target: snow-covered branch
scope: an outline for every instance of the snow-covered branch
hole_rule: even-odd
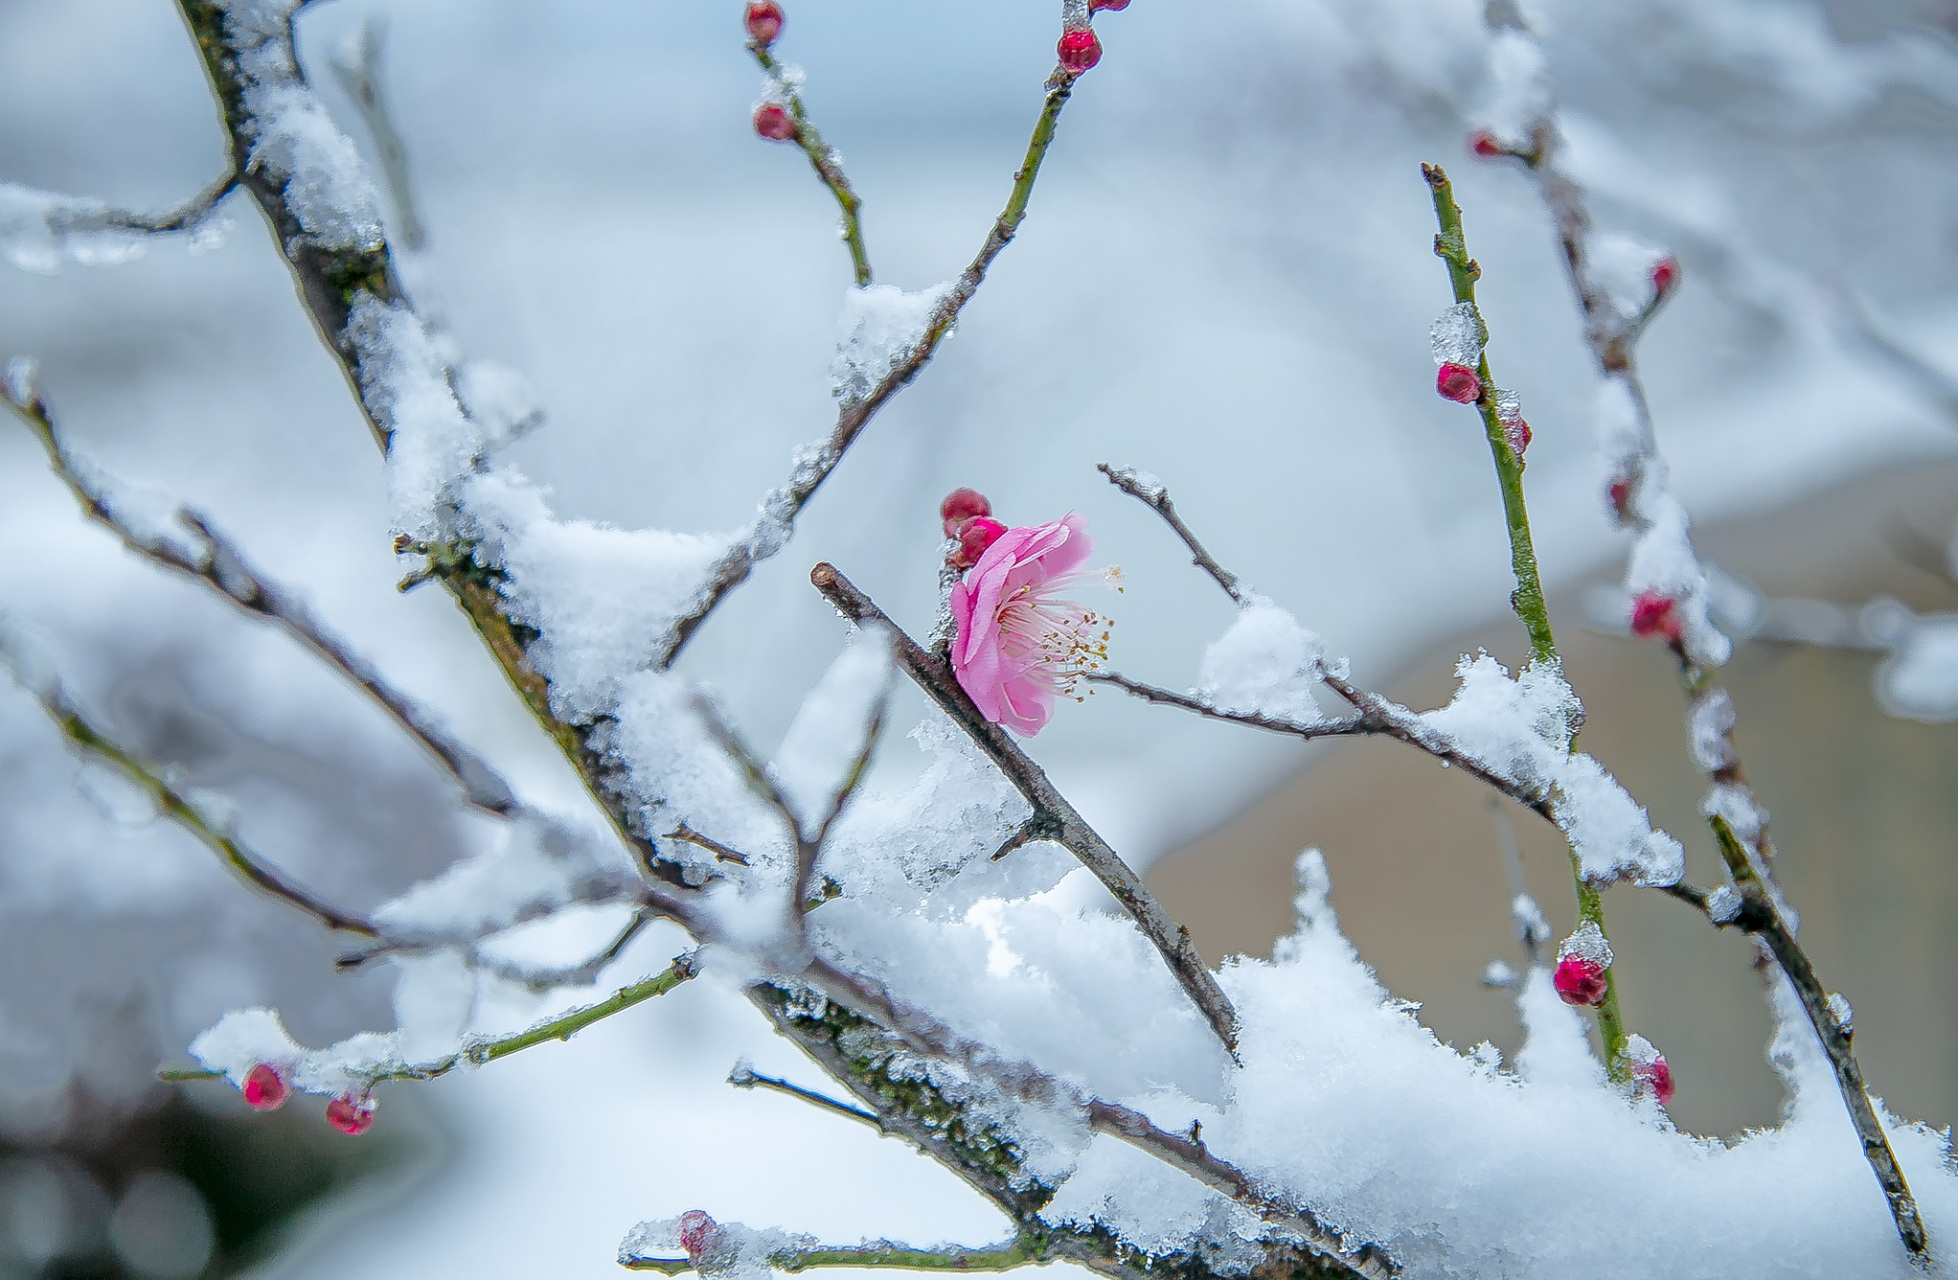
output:
[[[384,679],[373,664],[317,619],[298,594],[255,567],[236,544],[216,529],[209,518],[153,492],[119,481],[63,444],[50,409],[26,363],[12,365],[0,393],[41,442],[52,468],[90,518],[112,530],[130,550],[157,565],[200,582],[249,615],[274,624],[378,704],[450,774],[472,806],[498,816],[511,816],[517,805],[510,788],[489,763],[436,723],[432,714]]]
[[[985,719],[958,683],[947,661],[924,650],[896,627],[882,610],[833,566],[823,563],[811,570],[811,581],[842,615],[855,623],[887,628],[894,634],[894,654],[907,675],[973,740],[1035,810],[1029,821],[1055,833],[1046,837],[1065,847],[1100,881],[1150,941],[1226,1048],[1236,1045],[1236,1016],[1229,1000],[1183,929],[1176,925],[1138,875],[1083,818],[1001,726]]]

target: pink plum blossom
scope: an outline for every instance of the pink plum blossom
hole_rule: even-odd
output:
[[[951,655],[956,678],[985,718],[1027,736],[1037,733],[1049,720],[1056,694],[1070,690],[1080,675],[1106,659],[1107,620],[1060,593],[1100,575],[1081,571],[1094,548],[1082,517],[1071,514],[1056,522],[1006,529],[989,545],[965,579],[952,586],[950,605],[957,629]]]

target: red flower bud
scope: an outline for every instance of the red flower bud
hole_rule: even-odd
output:
[[[1128,7],[1130,0],[1090,0],[1090,14],[1103,10],[1114,11],[1121,11]]]
[[[975,516],[963,521],[955,535],[959,541],[959,547],[954,557],[954,566],[963,569],[973,566],[985,552],[1006,530],[1006,526],[1001,522],[988,516]]]
[[[1665,257],[1651,268],[1650,278],[1656,297],[1662,297],[1669,293],[1677,284],[1680,276],[1680,268],[1677,260],[1671,257]]]
[[[1524,454],[1533,438],[1532,429],[1526,420],[1519,417],[1508,420],[1504,423],[1505,437],[1512,451],[1519,457]]]
[[[247,1105],[258,1111],[273,1111],[283,1105],[290,1095],[290,1087],[277,1069],[268,1064],[260,1063],[250,1069],[240,1090]]]
[[[1553,985],[1560,998],[1567,1004],[1582,1007],[1596,1007],[1604,1000],[1607,989],[1605,966],[1595,959],[1579,955],[1568,955],[1560,960],[1553,975]]]
[[[963,522],[975,516],[991,516],[992,510],[989,499],[975,490],[962,487],[951,492],[941,503],[940,512],[946,537],[956,537]]]
[[[1607,492],[1608,500],[1612,509],[1621,520],[1630,520],[1631,514],[1629,506],[1632,494],[1632,479],[1627,476],[1618,476],[1609,483]]]
[[[1058,42],[1057,51],[1060,63],[1069,76],[1080,74],[1096,66],[1102,56],[1102,45],[1091,28],[1080,27],[1066,30]]]
[[[1507,151],[1492,132],[1485,128],[1479,128],[1472,131],[1468,138],[1469,147],[1474,155],[1483,159],[1495,159],[1506,155]]]
[[[756,109],[753,119],[753,124],[756,134],[765,140],[778,141],[792,141],[798,136],[798,127],[790,112],[784,107],[775,103],[765,103]]]
[[[746,6],[745,25],[752,40],[763,46],[772,45],[779,35],[784,23],[784,15],[780,5],[771,0],[754,0]]]
[[[695,1209],[684,1212],[679,1218],[679,1240],[690,1261],[696,1263],[703,1257],[715,1253],[722,1246],[724,1234],[718,1224],[703,1210]]]
[[[349,1094],[334,1098],[328,1104],[325,1112],[327,1121],[334,1129],[349,1136],[357,1136],[366,1132],[373,1124],[376,1103],[370,1094],[353,1095]]]
[[[1632,1067],[1632,1076],[1643,1085],[1650,1088],[1661,1106],[1668,1106],[1675,1093],[1675,1082],[1666,1059],[1661,1055],[1656,1055],[1648,1062],[1636,1064]]]
[[[1662,638],[1669,642],[1675,642],[1679,639],[1681,628],[1675,600],[1656,591],[1646,591],[1633,600],[1629,623],[1632,634],[1641,638]]]
[[[1482,395],[1482,384],[1475,370],[1458,363],[1449,362],[1441,364],[1437,374],[1436,390],[1443,398],[1464,404],[1475,403]]]

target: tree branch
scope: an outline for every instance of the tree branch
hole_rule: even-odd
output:
[[[1709,819],[1723,859],[1743,900],[1744,913],[1733,921],[1765,945],[1794,989],[1831,1065],[1849,1118],[1861,1142],[1862,1150],[1885,1195],[1898,1232],[1907,1250],[1920,1262],[1928,1257],[1928,1242],[1919,1210],[1872,1104],[1857,1061],[1851,1049],[1851,1030],[1839,1021],[1812,966],[1781,913],[1774,894],[1757,871],[1752,856],[1725,820],[1717,815]]]
[[[267,894],[283,900],[312,916],[327,928],[372,937],[380,936],[378,930],[364,919],[328,906],[269,866],[255,852],[224,827],[226,823],[207,814],[162,773],[149,766],[82,715],[69,700],[61,686],[57,683],[30,691],[71,744],[112,765],[150,796],[162,813],[197,838],[241,878]]]
[[[987,1248],[971,1249],[948,1246],[926,1249],[884,1241],[855,1246],[821,1246],[788,1248],[769,1254],[766,1262],[774,1270],[792,1273],[818,1268],[841,1267],[919,1271],[1002,1272],[1029,1266],[1044,1266],[1052,1262],[1035,1241],[1022,1236]],[[673,1277],[698,1269],[688,1258],[662,1258],[646,1256],[621,1257],[621,1266],[628,1270],[656,1271]]]
[[[1541,583],[1523,489],[1523,458],[1511,444],[1495,398],[1496,387],[1485,349],[1478,356],[1477,372],[1482,390],[1477,404],[1501,490],[1516,587],[1510,596],[1513,609],[1529,635],[1533,662],[1561,664]],[[1424,164],[1421,171],[1430,189],[1439,230],[1434,241],[1434,252],[1447,266],[1455,303],[1469,305],[1481,321],[1474,294],[1481,267],[1467,253],[1461,217],[1447,174],[1438,166]],[[1606,968],[1603,977],[1605,991],[1595,1010],[1607,1066],[1614,1079],[1625,1079],[1628,1071],[1622,1057],[1626,1041],[1613,970]],[[1579,920],[1605,930],[1600,892],[1584,879],[1574,847],[1570,853]],[[1575,738],[1577,726],[1573,724],[1565,747]]]
[[[179,545],[160,530],[142,530],[127,519],[107,477],[74,457],[63,444],[45,399],[36,388],[25,402],[3,397],[41,442],[55,475],[68,487],[87,516],[114,532],[128,549],[158,565],[198,581],[250,615],[275,624],[372,699],[456,781],[473,807],[506,818],[519,807],[507,784],[486,761],[435,725],[432,716],[407,696],[389,685],[372,665],[316,619],[297,594],[251,565],[237,545],[215,529],[208,518],[186,507],[178,507],[177,521],[199,546]]]
[[[972,262],[932,310],[920,340],[895,362],[886,376],[860,400],[847,400],[841,405],[836,426],[822,447],[798,465],[788,484],[770,493],[750,534],[734,545],[713,570],[701,604],[677,625],[660,665],[671,665],[699,627],[726,596],[747,579],[755,566],[784,546],[798,514],[875,415],[926,366],[982,284],[991,265],[1013,238],[1024,220],[1031,193],[1053,139],[1060,114],[1072,92],[1073,81],[1058,74],[1048,81],[1046,98],[1005,205]]]
[[[836,153],[824,140],[806,113],[800,92],[765,44],[752,40],[747,47],[771,82],[780,93],[796,125],[795,141],[805,153],[817,177],[831,192],[839,205],[843,237],[851,258],[856,286],[865,287],[872,283],[872,271],[862,233],[860,213],[862,202],[847,179]]]
[[[663,972],[621,988],[606,1000],[572,1010],[509,1036],[467,1040],[460,1051],[427,1064],[417,1064],[380,1072],[368,1078],[368,1084],[404,1080],[424,1081],[436,1079],[464,1065],[486,1065],[527,1048],[552,1041],[568,1041],[575,1033],[653,998],[667,994],[699,974],[697,952],[685,952]],[[157,1078],[168,1083],[223,1079],[223,1073],[197,1068],[168,1068],[157,1071]]]
[[[1743,844],[1725,818],[1710,813],[1708,822],[1743,900],[1742,913],[1718,924],[1736,924],[1764,945],[1795,989],[1834,1070],[1845,1106],[1892,1212],[1901,1239],[1914,1258],[1926,1258],[1928,1247],[1921,1217],[1874,1113],[1846,1030],[1838,1026],[1810,962],[1780,913],[1773,873],[1775,850],[1763,808],[1752,790],[1735,737],[1735,717],[1720,725],[1710,780],[1737,792],[1742,804],[1760,818],[1750,841]],[[1624,481],[1633,495],[1648,472],[1665,475],[1650,408],[1636,364],[1636,347],[1647,323],[1669,292],[1655,289],[1654,301],[1627,323],[1591,272],[1588,253],[1592,224],[1583,187],[1561,166],[1562,137],[1553,105],[1547,97],[1541,114],[1530,125],[1530,151],[1512,154],[1526,166],[1556,224],[1566,272],[1585,319],[1585,335],[1602,376],[1619,381],[1631,406],[1640,445]],[[1673,643],[1691,720],[1694,708],[1715,697],[1729,700],[1713,668],[1690,657],[1684,644]],[[1878,350],[1920,376],[1923,366],[1886,338],[1858,308],[1862,334]],[[1519,8],[1512,3],[1491,4],[1486,15],[1491,26],[1535,38]],[[1620,513],[1641,532],[1651,526],[1636,500],[1619,504]],[[1673,894],[1707,912],[1707,895],[1681,888]],[[1950,408],[1950,382],[1940,374],[1931,393]]]
[[[785,1080],[761,1074],[742,1064],[729,1074],[728,1083],[736,1088],[747,1089],[762,1088],[778,1092],[823,1109],[866,1124],[883,1134],[887,1131],[882,1119],[873,1112],[841,1102],[828,1096],[802,1087]]]
[[[1104,885],[1157,950],[1225,1047],[1235,1051],[1236,1012],[1183,929],[1179,928],[1137,875],[1069,803],[1001,727],[986,720],[959,687],[947,663],[919,647],[868,598],[831,565],[822,562],[811,573],[812,583],[845,617],[861,625],[875,622],[891,628],[897,660],[914,682],[982,749],[1041,817],[1058,829],[1055,837]]]
[[[1211,1154],[1201,1140],[1164,1131],[1138,1111],[1094,1099],[1087,1104],[1091,1125],[1098,1131],[1122,1139],[1241,1204],[1256,1210],[1266,1222],[1300,1236],[1318,1251],[1343,1263],[1352,1273],[1373,1280],[1391,1280],[1399,1270],[1385,1254],[1370,1243],[1350,1249],[1341,1234],[1324,1226],[1309,1209],[1281,1205],[1261,1192],[1244,1172]]]
[[[1105,462],[1096,467],[1116,487],[1156,511],[1184,543],[1191,554],[1193,564],[1208,574],[1231,599],[1240,606],[1250,603],[1252,595],[1237,576],[1224,569],[1206,549],[1180,517],[1165,487],[1160,482],[1143,476],[1132,468],[1114,468]]]
[[[422,249],[426,242],[426,228],[415,196],[404,141],[395,123],[381,84],[386,28],[384,18],[366,17],[348,42],[328,59],[336,78],[356,107],[381,160],[382,175],[394,205],[398,226],[391,239],[409,251]]]

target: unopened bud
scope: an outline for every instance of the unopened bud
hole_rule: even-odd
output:
[[[357,1096],[349,1094],[336,1097],[327,1104],[325,1115],[328,1123],[337,1131],[348,1136],[358,1136],[366,1132],[373,1124],[376,1104],[371,1094],[363,1094]]]
[[[1680,638],[1681,627],[1676,603],[1671,597],[1655,591],[1647,591],[1636,596],[1632,603],[1629,624],[1632,634],[1641,638],[1661,638],[1669,642],[1675,642]]]
[[[764,47],[772,45],[779,35],[784,23],[784,15],[780,5],[771,0],[753,0],[747,6],[745,16],[745,26],[752,40]]]
[[[690,1262],[697,1263],[704,1257],[717,1253],[724,1243],[724,1232],[711,1216],[701,1209],[685,1211],[679,1218],[679,1241]]]
[[[988,499],[974,489],[962,487],[949,493],[941,503],[940,512],[946,537],[958,537],[959,526],[965,521],[976,516],[991,516],[992,508]]]
[[[1482,383],[1476,371],[1465,365],[1453,362],[1445,362],[1437,369],[1436,390],[1445,399],[1466,404],[1475,403],[1482,395]]]
[[[1066,30],[1057,44],[1057,52],[1061,66],[1071,76],[1078,75],[1096,66],[1102,57],[1102,45],[1091,28],[1080,27]]]
[[[241,1093],[246,1104],[258,1111],[273,1111],[283,1105],[290,1095],[290,1087],[279,1071],[268,1063],[258,1063],[248,1072],[241,1087]]]
[[[959,544],[954,563],[960,569],[968,568],[975,564],[985,552],[1006,530],[1006,526],[1001,522],[988,516],[975,516],[966,520],[960,525],[956,534]]]
[[[754,113],[753,126],[757,135],[765,140],[791,142],[797,137],[798,127],[791,113],[779,103],[763,103]]]
[[[1680,267],[1676,259],[1669,256],[1661,260],[1651,268],[1650,279],[1656,297],[1662,297],[1669,293],[1677,284],[1680,276]]]

